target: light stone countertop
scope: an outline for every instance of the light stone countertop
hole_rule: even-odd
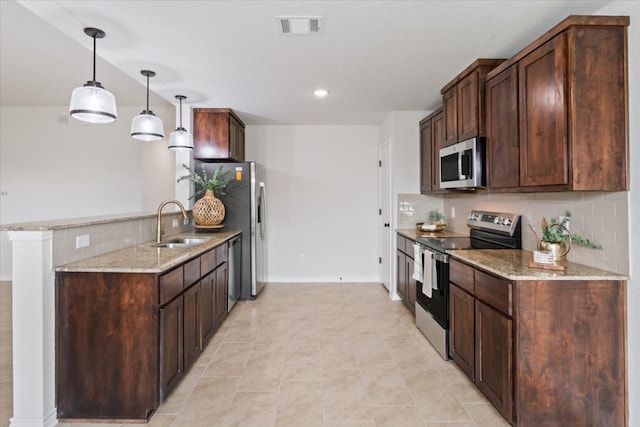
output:
[[[206,251],[227,241],[242,233],[237,230],[231,230],[212,233],[185,233],[173,236],[170,238],[181,237],[210,237],[211,241],[198,245],[181,248],[157,248],[154,241],[147,242],[139,245],[119,250],[83,260],[55,267],[54,271],[65,272],[103,272],[126,273],[163,273]]]
[[[565,262],[566,270],[562,271],[532,268],[527,266],[533,257],[533,252],[516,249],[474,249],[472,250],[451,250],[446,252],[452,257],[489,272],[510,280],[628,280],[627,276],[571,262]]]
[[[8,224],[0,224],[0,231],[35,231],[58,230],[109,223],[120,222],[148,218],[156,218],[158,212],[143,212],[141,213],[136,213],[114,214],[98,216],[85,217],[65,219],[60,219]],[[163,212],[163,216],[170,214],[181,213],[178,211],[173,212],[168,210]]]
[[[419,238],[434,238],[457,237],[468,237],[468,234],[464,234],[448,231],[437,232],[419,231],[416,229],[396,229],[396,232],[404,236],[405,237],[415,241]]]

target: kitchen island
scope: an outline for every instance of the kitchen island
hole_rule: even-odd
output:
[[[56,405],[58,419],[87,419],[133,421],[146,421],[180,381],[227,316],[228,269],[227,265],[228,241],[238,235],[240,231],[225,231],[207,235],[209,241],[193,246],[173,248],[156,247],[153,241],[61,266],[55,268],[56,356]]]
[[[450,356],[511,424],[519,426],[612,425],[628,425],[628,407],[626,363],[626,276],[566,261],[564,271],[558,271],[529,268],[532,252],[520,250],[456,250],[450,251]]]

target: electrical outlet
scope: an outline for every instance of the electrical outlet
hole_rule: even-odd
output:
[[[172,222],[172,227],[178,227],[179,225],[179,220],[177,219],[173,219]]]
[[[570,231],[570,218],[565,216],[559,216],[558,219],[559,223],[562,224],[564,223],[564,227],[565,227],[567,231]],[[566,224],[565,222],[566,220]]]
[[[76,236],[75,246],[76,248],[77,249],[89,246],[90,244],[90,236],[88,235],[82,235],[80,236]]]
[[[455,207],[452,206],[450,209],[450,216],[451,218],[455,218]]]
[[[300,263],[304,263],[305,261],[305,256],[304,254],[300,254],[299,257],[299,261]]]
[[[189,225],[189,219],[187,218],[183,218],[183,225]]]

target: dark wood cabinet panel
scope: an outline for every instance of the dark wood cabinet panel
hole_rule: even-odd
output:
[[[160,402],[164,401],[169,394],[179,382],[184,373],[183,328],[183,297],[180,296],[160,310]]]
[[[475,300],[475,379],[476,385],[487,397],[507,421],[513,421],[513,355],[512,351],[513,345],[513,320],[480,301]]]
[[[55,290],[56,330],[56,404],[58,418],[75,418],[108,419],[116,417],[124,419],[145,419],[158,406],[158,335],[157,276],[152,274],[57,272]]]
[[[627,79],[627,35],[628,17],[594,16],[571,16],[533,42],[520,52],[488,74],[486,100],[489,112],[487,120],[488,178],[489,188],[505,191],[624,191],[629,189],[628,97]],[[515,162],[516,147],[512,141],[518,141],[519,162]],[[512,106],[517,99],[517,112]]]
[[[414,258],[406,256],[405,261],[407,266],[406,269],[406,284],[407,282],[406,291],[406,299],[405,304],[410,311],[415,315],[415,309],[417,286],[417,281],[413,277],[413,270]]]
[[[484,85],[486,74],[505,60],[503,59],[477,59],[444,87],[441,92],[443,96],[444,136],[444,145],[447,146],[476,136],[485,136],[485,115],[484,111],[485,103]]]
[[[406,294],[408,285],[406,280],[407,274],[407,264],[405,261],[406,255],[398,251],[397,258],[397,285],[396,292],[403,302],[406,300]]]
[[[451,357],[462,370],[466,374],[474,381],[475,375],[474,320],[474,297],[455,285],[450,284],[450,347],[449,352]]]
[[[414,261],[413,254],[413,241],[397,234],[397,270],[396,281],[397,287],[396,291],[405,306],[415,315],[415,307],[417,287],[417,283],[413,278]]]
[[[444,139],[444,115],[441,108],[420,121],[420,190],[422,194],[426,194],[444,192],[440,187],[440,170],[439,149],[445,146]]]
[[[170,301],[183,291],[184,275],[184,271],[183,266],[180,266],[171,271],[160,276],[159,283],[160,290],[159,295],[159,304],[163,305]]]
[[[420,125],[420,192],[423,194],[427,194],[431,192],[432,188],[432,166],[433,158],[432,125],[431,116],[430,116],[420,121],[419,127]]]
[[[486,123],[487,129],[486,133],[487,183],[488,188],[508,188],[517,189],[520,185],[520,158],[518,92],[518,67],[513,65],[495,77],[487,81],[485,86],[486,102]]]
[[[521,167],[520,182],[522,186],[567,185],[568,181],[568,162],[566,91],[565,77],[566,73],[565,52],[565,37],[560,35],[528,55],[519,63],[520,105],[520,139]]]
[[[201,300],[200,311],[201,329],[203,348],[213,335],[215,328],[214,303],[216,272],[211,272],[200,280],[201,289]]]
[[[201,327],[202,297],[200,283],[197,283],[186,290],[183,295],[184,301],[184,318],[183,322],[184,326],[184,360],[185,370],[192,365],[199,355],[202,349]]]
[[[245,125],[231,109],[225,108],[195,108],[193,111],[193,126],[194,148],[193,154],[195,159],[206,160],[223,160],[236,161],[240,162],[244,161],[244,138],[245,134],[244,129]]]

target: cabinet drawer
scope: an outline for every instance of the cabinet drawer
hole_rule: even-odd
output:
[[[479,299],[505,314],[512,316],[512,284],[509,282],[475,269],[475,296]]]
[[[450,267],[449,280],[461,288],[473,295],[474,293],[474,268],[458,261],[450,257]]]
[[[161,276],[159,280],[160,292],[160,305],[163,305],[169,302],[183,291],[183,286],[184,282],[183,273],[184,271],[183,266],[181,266]]]
[[[200,276],[204,276],[214,269],[217,265],[216,260],[216,253],[215,249],[213,249],[200,256]]]
[[[406,242],[408,242],[409,241],[402,236],[398,234],[397,237],[397,250],[406,253]]]
[[[228,254],[228,246],[226,243],[215,248],[216,260],[216,266],[217,266],[226,262],[227,262]]]
[[[191,285],[200,279],[201,275],[200,266],[200,258],[196,258],[183,265],[184,271],[184,286],[185,288]]]

